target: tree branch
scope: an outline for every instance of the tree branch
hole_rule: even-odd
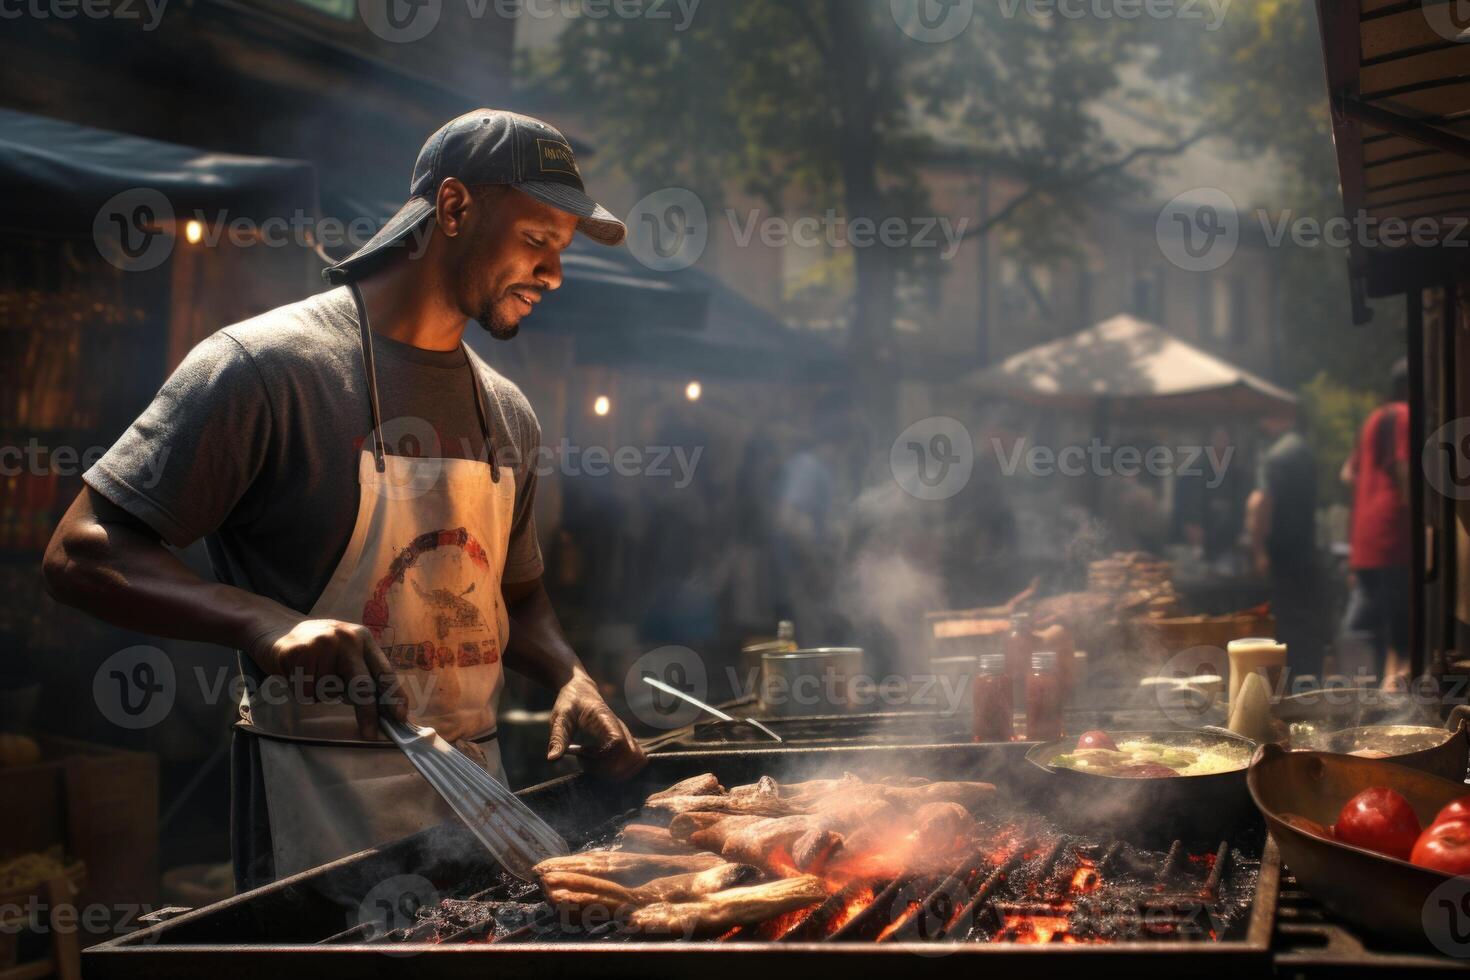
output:
[[[1037,182],[1009,201],[1002,209],[982,223],[967,230],[961,237],[965,239],[980,237],[1011,218],[1028,203],[1044,194],[1064,187],[1084,185],[1105,176],[1123,171],[1139,160],[1149,157],[1168,157],[1182,153],[1201,140],[1228,128],[1232,120],[1202,126],[1191,135],[1173,143],[1144,145],[1135,147],[1117,159],[1098,166],[1066,181]]]

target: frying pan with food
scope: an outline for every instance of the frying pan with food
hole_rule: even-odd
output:
[[[1396,724],[1373,724],[1316,734],[1304,739],[1294,736],[1292,742],[1294,748],[1385,759],[1447,779],[1464,779],[1470,762],[1470,706],[1460,705],[1454,708],[1444,726]]]
[[[1239,762],[1236,768],[1199,775],[1104,775],[1053,763],[1076,752],[1077,735],[1036,745],[1027,752],[1027,760],[1047,774],[1044,791],[1053,798],[1050,810],[1075,832],[1116,834],[1143,842],[1165,844],[1176,839],[1219,841],[1233,837],[1258,821],[1245,784],[1245,770],[1256,743],[1223,730],[1193,731],[1124,731],[1107,733],[1119,747],[1135,741],[1207,751]]]

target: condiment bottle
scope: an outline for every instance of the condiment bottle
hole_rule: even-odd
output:
[[[1017,612],[1011,616],[1010,629],[1005,642],[1006,669],[1013,682],[1013,697],[1015,702],[1021,702],[1024,698],[1024,683],[1031,655],[1035,650],[1035,637],[1031,630],[1029,613]]]
[[[994,653],[978,656],[976,672],[972,681],[972,729],[975,742],[1007,742],[1012,739],[1014,706],[1012,680],[1008,672],[1005,654]]]
[[[1051,651],[1033,653],[1030,659],[1030,671],[1026,678],[1026,736],[1028,740],[1046,742],[1060,738],[1062,734],[1062,717],[1061,686],[1057,668],[1057,654]]]

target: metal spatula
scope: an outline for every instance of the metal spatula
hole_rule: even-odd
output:
[[[522,880],[533,881],[531,868],[540,861],[570,853],[566,841],[519,799],[514,793],[430,728],[401,723],[380,714],[380,726],[504,868]]]

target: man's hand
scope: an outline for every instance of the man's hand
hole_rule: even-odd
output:
[[[628,778],[647,764],[646,754],[627,728],[606,703],[587,674],[579,670],[560,690],[552,710],[548,762],[562,758],[574,734],[580,732],[584,738],[584,748],[581,757],[584,767],[598,775],[616,779]]]
[[[407,705],[390,662],[365,626],[329,619],[308,619],[261,632],[246,651],[264,673],[286,677],[292,691],[300,689],[318,701],[349,701],[355,710],[359,736],[365,740],[379,739],[378,714],[380,704],[394,719],[407,722]]]

